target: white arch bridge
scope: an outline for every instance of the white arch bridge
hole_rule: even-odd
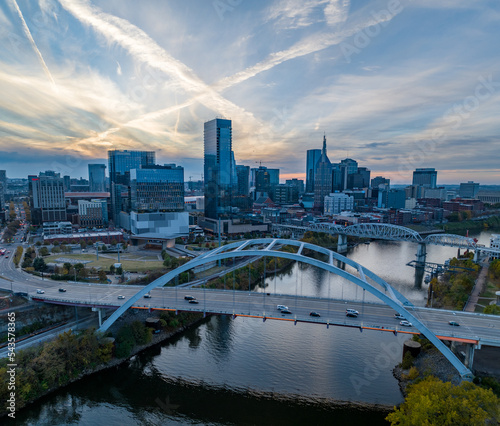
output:
[[[384,304],[371,304],[370,308],[374,306],[384,310],[386,324],[394,321],[392,310],[387,311],[386,305],[412,323],[415,328],[432,342],[452,364],[463,378],[471,379],[472,373],[440,339],[473,343],[472,354],[467,365],[472,365],[473,347],[480,348],[481,342],[475,331],[465,327],[460,327],[465,334],[459,336],[442,319],[432,319],[432,315],[443,316],[443,311],[415,307],[406,298],[375,274],[361,265],[333,251],[307,243],[293,240],[269,239],[256,239],[229,244],[210,251],[169,272],[138,291],[127,300],[103,323],[98,331],[105,331],[130,307],[145,307],[142,297],[156,288],[160,287],[147,302],[150,309],[161,309],[199,311],[206,313],[229,314],[235,316],[245,316],[278,319],[279,313],[271,308],[281,301],[288,303],[294,299],[297,306],[298,298],[303,307],[302,313],[298,312],[286,320],[325,323],[323,318],[309,318],[309,312],[328,303],[328,314],[334,301],[329,299],[318,300],[313,298],[271,295],[267,292],[267,298],[273,300],[273,305],[266,304],[266,293],[261,294],[248,291],[206,290],[192,290],[203,302],[203,307],[189,304],[183,297],[177,297],[177,287],[163,287],[181,273],[198,266],[224,259],[234,259],[246,257],[269,257],[284,258],[305,263],[335,274],[363,288],[363,299],[366,290],[377,298]],[[344,311],[346,305],[341,305],[342,312],[338,312],[337,319],[328,318],[326,324],[370,329],[399,332],[415,332],[403,327],[362,325],[358,322],[361,318],[346,318]],[[475,314],[456,313],[444,311],[452,320],[454,314],[469,315],[482,326],[486,321]],[[482,341],[483,345],[489,339],[495,340],[494,344],[500,346],[500,338],[495,339],[487,333]],[[433,331],[434,325],[440,322],[446,324],[446,330]],[[93,304],[97,307],[109,307],[109,303],[102,300]],[[341,263],[348,265],[351,272],[347,271],[336,265]],[[168,302],[162,304],[160,298],[167,296]],[[160,304],[157,308],[151,304],[152,299]],[[498,334],[498,330],[491,330],[493,336]],[[484,328],[489,333],[489,325]],[[500,320],[495,327],[500,327]],[[117,304],[115,299],[113,305]]]

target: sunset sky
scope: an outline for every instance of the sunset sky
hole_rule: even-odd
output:
[[[474,180],[483,184],[500,184],[500,2],[496,0],[273,0],[5,0],[0,3],[0,169],[6,169],[8,177],[23,177],[49,169],[76,177],[87,177],[87,163],[106,162],[109,149],[156,150],[158,163],[175,163],[185,167],[185,180],[199,180],[203,171],[203,123],[218,116],[233,119],[233,147],[238,164],[280,168],[282,179],[293,176],[305,178],[306,149],[320,148],[325,133],[331,162],[350,157],[372,170],[372,176],[390,177],[392,183],[409,183],[415,167],[436,167],[439,185]]]

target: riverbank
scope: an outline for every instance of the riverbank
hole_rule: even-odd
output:
[[[146,349],[156,346],[183,333],[191,328],[203,323],[206,319],[199,315],[194,316],[190,314],[191,320],[186,324],[179,326],[174,330],[164,331],[157,334],[152,334],[151,340],[147,343],[135,346],[126,357],[120,358],[114,357],[103,363],[89,367],[84,365],[72,366],[83,370],[71,378],[71,371],[57,369],[59,364],[65,364],[62,358],[60,363],[49,362],[50,354],[57,356],[58,348],[53,347],[55,342],[59,343],[68,339],[72,339],[71,343],[76,342],[74,345],[70,344],[66,350],[72,350],[81,357],[81,351],[92,349],[94,359],[97,351],[99,357],[104,358],[111,355],[112,348],[110,343],[102,344],[103,339],[97,339],[93,330],[86,330],[81,334],[83,342],[79,341],[75,333],[64,333],[52,341],[35,348],[16,353],[16,379],[14,392],[16,401],[16,413],[44,397],[54,392],[72,384],[84,378],[115,367],[119,366]],[[111,332],[116,335],[123,325],[143,320],[150,315],[146,312],[128,311]],[[2,390],[0,399],[7,400],[8,360],[3,358],[0,365],[0,372],[5,385]],[[47,382],[39,383],[40,379],[37,375],[42,369],[44,373],[53,369],[54,374],[49,374],[63,381],[57,385],[47,386]],[[0,414],[0,418],[5,417],[10,413],[4,405]],[[30,397],[30,392],[35,393],[36,384],[42,390]],[[48,354],[43,354],[44,348],[48,348]],[[34,354],[39,356],[29,357]]]

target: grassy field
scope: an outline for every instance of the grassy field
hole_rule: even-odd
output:
[[[91,268],[93,267],[108,270],[111,265],[118,262],[117,255],[112,255],[111,258],[100,255],[98,261],[96,260],[96,256],[91,254],[62,254],[51,255],[44,258],[46,263],[60,263],[56,259],[65,258],[86,261],[91,261],[85,264],[86,268]],[[153,271],[163,269],[163,263],[158,260],[137,260],[137,256],[126,254],[122,254],[120,257],[120,262],[125,271],[136,271],[140,272]]]

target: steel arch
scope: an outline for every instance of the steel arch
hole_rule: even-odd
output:
[[[390,240],[399,240],[417,242],[423,242],[422,238],[418,232],[406,227],[382,223],[363,223],[361,224],[351,225],[344,228],[343,233],[347,235],[368,238],[372,238]]]
[[[346,279],[368,291],[414,324],[417,329],[429,339],[452,364],[463,378],[472,378],[472,372],[460,362],[460,361],[446,345],[438,339],[434,333],[429,329],[406,308],[412,304],[386,282],[369,270],[361,265],[335,252],[315,245],[294,240],[268,239],[257,239],[237,242],[217,248],[194,259],[157,279],[139,291],[114,312],[101,326],[98,331],[104,332],[129,308],[145,294],[157,287],[163,286],[181,273],[200,265],[211,262],[228,258],[264,256],[285,258],[306,263],[336,274]],[[308,249],[328,256],[328,262],[323,261],[302,255],[303,249]],[[359,272],[357,276],[341,269],[334,265],[334,259],[343,262],[355,268]],[[298,252],[294,253],[272,250],[276,246],[289,245],[299,247]],[[367,277],[383,288],[385,293],[368,282]]]
[[[476,242],[471,238],[463,236],[452,234],[431,234],[426,237],[424,241],[427,244],[436,244],[440,245],[457,247],[461,248],[470,249],[475,249],[478,247]]]

